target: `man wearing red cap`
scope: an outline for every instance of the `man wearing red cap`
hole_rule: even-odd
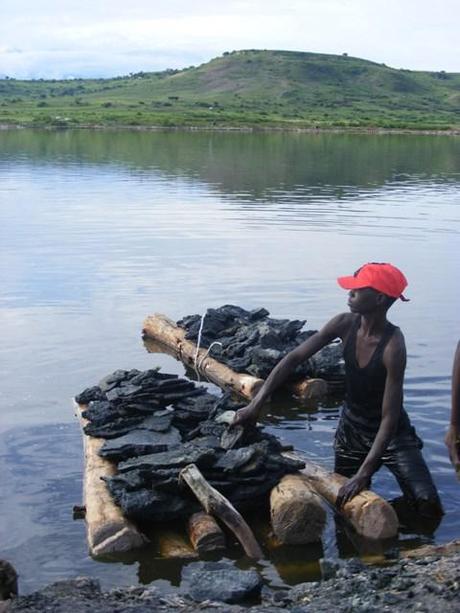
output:
[[[452,373],[451,407],[450,424],[445,438],[445,442],[448,448],[449,456],[454,467],[460,475],[460,341],[457,346],[454,358]]]
[[[251,403],[237,412],[234,424],[256,420],[263,405],[270,396],[295,370],[298,365],[338,337],[342,340],[346,375],[346,401],[335,436],[335,471],[350,478],[339,492],[337,503],[339,508],[362,490],[369,487],[372,475],[385,464],[395,476],[405,496],[422,516],[439,516],[443,513],[440,501],[428,469],[421,453],[422,443],[416,434],[403,407],[403,381],[406,363],[406,349],[402,331],[387,320],[387,311],[397,299],[406,300],[402,294],[408,283],[399,268],[387,263],[367,263],[350,276],[337,278],[339,285],[349,291],[348,305],[351,312],[338,314],[321,329],[284,357],[272,371]]]

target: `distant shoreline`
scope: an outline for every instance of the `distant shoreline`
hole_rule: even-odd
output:
[[[156,132],[217,132],[260,133],[267,132],[290,133],[320,134],[324,133],[374,135],[386,135],[390,134],[401,135],[460,136],[460,129],[451,129],[439,130],[404,128],[360,127],[300,127],[278,126],[195,126],[191,126],[131,125],[122,124],[109,126],[100,124],[89,125],[85,124],[78,125],[62,126],[7,124],[2,123],[0,127],[0,131],[17,130],[42,130],[54,132],[77,130],[111,131]]]

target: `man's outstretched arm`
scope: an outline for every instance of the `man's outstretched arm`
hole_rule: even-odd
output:
[[[457,346],[454,358],[452,374],[451,409],[450,424],[445,439],[451,461],[455,468],[460,467],[460,341]]]
[[[383,362],[387,370],[387,374],[382,405],[382,417],[380,425],[371,448],[363,463],[356,474],[344,485],[340,488],[336,503],[337,508],[341,507],[364,489],[368,488],[372,475],[380,468],[381,459],[397,427],[403,400],[403,382],[406,363],[406,351],[404,338],[401,332],[397,331],[384,351]]]
[[[237,412],[233,425],[256,421],[263,405],[276,389],[282,385],[296,369],[298,365],[309,358],[322,348],[338,337],[342,338],[350,318],[350,314],[346,313],[342,313],[333,318],[320,330],[311,336],[305,341],[285,356],[274,368],[254,398],[248,405]]]

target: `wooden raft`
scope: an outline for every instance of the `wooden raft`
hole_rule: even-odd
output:
[[[144,545],[148,540],[143,534],[139,532],[132,522],[125,518],[121,510],[114,502],[102,477],[109,477],[115,475],[117,471],[116,466],[111,462],[98,456],[98,452],[104,443],[104,439],[87,436],[82,431],[84,446],[84,470],[83,495],[86,514],[87,536],[90,554],[95,556],[99,556],[130,551]],[[75,403],[76,412],[82,428],[89,422],[81,416],[86,407]]]
[[[143,336],[158,341],[167,348],[171,349],[174,357],[182,361],[188,366],[196,369],[209,380],[222,388],[230,388],[244,398],[251,400],[257,393],[264,382],[263,379],[257,378],[247,374],[238,373],[208,355],[207,350],[203,348],[197,349],[196,344],[185,338],[186,331],[178,326],[166,316],[161,314],[155,314],[146,318],[143,325]],[[286,385],[287,389],[302,400],[318,400],[324,397],[328,391],[327,383],[322,379],[313,378]]]
[[[399,523],[396,513],[391,505],[385,500],[370,490],[364,490],[347,502],[339,512],[349,521],[358,534],[368,539],[385,539],[395,537],[398,533]],[[292,452],[284,452],[287,457],[304,460],[306,467],[300,471],[319,495],[327,501],[330,505],[335,506],[340,487],[347,482],[347,478],[336,473],[329,472],[320,466]]]

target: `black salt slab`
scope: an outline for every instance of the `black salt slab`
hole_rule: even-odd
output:
[[[174,428],[170,428],[168,432],[157,432],[149,430],[136,429],[123,436],[106,441],[100,450],[99,455],[111,461],[118,462],[130,458],[167,451],[181,444],[181,438],[178,430]]]

